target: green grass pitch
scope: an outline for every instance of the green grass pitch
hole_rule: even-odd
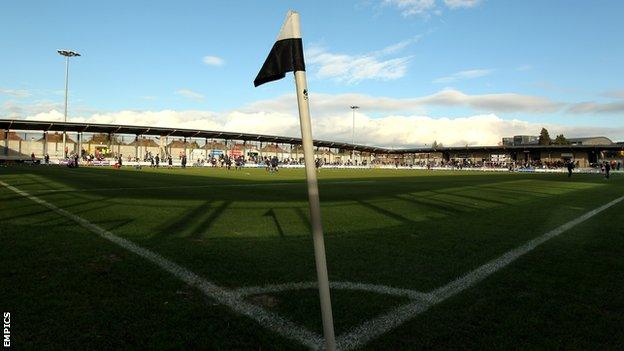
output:
[[[113,169],[12,166],[0,168],[0,180],[162,256],[223,288],[235,289],[294,283],[309,284],[300,289],[251,292],[242,299],[322,336],[318,291],[310,285],[316,277],[303,170],[284,169],[273,175],[261,169],[230,170],[218,169]],[[330,280],[396,288],[426,293],[444,285],[491,260],[586,213],[624,195],[624,177],[616,173],[608,182],[601,175],[525,174],[399,170],[323,170],[318,174]],[[11,313],[12,344],[18,349],[237,349],[247,350],[306,349],[300,342],[283,336],[259,322],[239,314],[179,280],[152,263],[100,237],[75,222],[0,185],[0,308]],[[448,349],[618,349],[624,342],[624,202],[620,202],[547,242],[469,288],[357,347],[371,350]],[[351,331],[364,323],[409,301],[400,294],[333,288],[332,299],[337,337]]]

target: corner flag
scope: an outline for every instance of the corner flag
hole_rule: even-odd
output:
[[[305,71],[305,65],[304,60],[302,40],[299,33],[295,34],[293,25],[294,17],[299,15],[297,13],[290,11],[270,52],[254,82],[255,87],[271,81],[278,80],[285,77],[285,72]]]
[[[329,284],[320,208],[319,194],[314,161],[314,154],[308,100],[308,96],[299,14],[293,11],[289,11],[283,24],[277,39],[254,82],[256,87],[262,84],[283,78],[287,72],[294,72],[304,155],[314,248],[319,291],[326,350],[336,350]]]

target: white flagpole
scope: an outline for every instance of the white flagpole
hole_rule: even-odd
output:
[[[316,174],[309,109],[306,76],[305,71],[296,71],[294,74],[295,78],[303,148],[304,150],[305,167],[307,182],[313,239],[318,283],[326,350],[334,351],[336,347],[330,293],[321,215],[318,186]],[[292,15],[293,36],[301,39],[300,21],[298,13],[294,12]]]

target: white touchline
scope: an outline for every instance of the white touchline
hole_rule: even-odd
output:
[[[261,325],[278,333],[287,338],[296,340],[312,349],[318,349],[323,343],[323,337],[299,326],[280,316],[243,300],[239,295],[225,288],[219,286],[201,277],[189,270],[175,263],[152,251],[137,245],[128,240],[121,238],[102,228],[84,219],[1,181],[1,185],[59,214],[76,222],[83,227],[105,239],[110,241],[125,249],[142,257],[168,272],[190,286],[196,287],[209,297],[239,313],[249,317]]]
[[[492,274],[505,267],[523,255],[531,251],[541,244],[555,237],[624,200],[624,195],[550,231],[532,240],[469,272],[463,276],[429,293],[430,301],[417,301],[400,306],[387,313],[366,322],[346,334],[339,337],[337,343],[340,350],[349,350],[362,346],[379,336],[401,325],[419,314],[474,285]]]

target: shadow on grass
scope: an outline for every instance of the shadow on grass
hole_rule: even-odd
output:
[[[180,237],[185,236],[192,239],[198,239],[208,232],[212,225],[227,208],[232,203],[229,201],[224,201],[219,205],[215,207],[215,201],[208,200],[193,208],[188,208],[184,215],[173,219],[169,225],[165,226],[156,234],[152,236],[153,240],[159,240],[165,237]]]
[[[277,230],[280,237],[285,237],[285,234],[283,229],[279,221],[273,208],[272,208],[268,210],[263,216],[267,217],[272,218]]]
[[[33,168],[15,170],[2,176],[13,177],[13,181],[29,178],[32,184],[44,186],[63,184],[78,189],[109,188],[113,191],[61,192],[37,195],[77,214],[101,212],[104,217],[107,210],[118,205],[140,214],[136,216],[139,228],[143,220],[148,225],[150,211],[157,206],[176,207],[178,215],[166,213],[158,218],[165,223],[154,231],[153,240],[164,238],[185,237],[190,239],[215,238],[224,233],[210,233],[222,216],[236,225],[236,220],[228,211],[236,201],[243,203],[245,209],[254,210],[263,209],[262,213],[241,219],[245,222],[263,221],[262,235],[277,232],[282,239],[291,226],[276,215],[276,210],[282,208],[293,209],[307,229],[309,222],[306,206],[298,204],[294,207],[295,202],[303,203],[307,198],[303,179],[284,179],[276,177],[268,180],[232,179],[197,174],[122,171],[106,169],[84,169],[72,170],[56,167]],[[496,205],[511,212],[528,211],[527,203],[535,204],[558,195],[584,193],[588,188],[605,185],[599,179],[585,177],[574,183],[562,183],[562,179],[551,175],[497,174],[435,174],[415,171],[414,173],[403,172],[393,177],[386,176],[374,178],[360,176],[351,178],[347,172],[340,183],[323,183],[330,180],[320,180],[322,209],[335,216],[349,216],[350,205],[365,207],[385,217],[397,221],[405,226],[400,232],[413,232],[414,224],[440,220],[441,216],[472,223],[474,214],[487,215]],[[324,230],[329,235],[341,235],[356,232],[348,223]],[[142,186],[200,186],[196,188],[145,190]],[[396,223],[383,223],[370,230],[379,231]],[[394,202],[399,212],[393,211],[391,207],[384,207],[384,201]],[[16,211],[16,218],[30,216]],[[261,217],[270,217],[273,227],[267,227],[268,220]],[[138,188],[125,190],[115,189],[123,186]],[[133,213],[123,213],[121,217],[133,217]],[[357,234],[368,229],[360,228]],[[507,202],[499,200],[504,195]],[[255,188],[254,183],[263,183]],[[248,186],[236,188],[238,184]],[[120,223],[115,229],[123,227]]]
[[[442,201],[438,201],[437,199],[423,200],[427,197],[420,197],[414,194],[405,194],[401,195],[396,195],[395,198],[407,202],[414,204],[419,207],[427,209],[431,211],[439,213],[443,215],[456,215],[460,213],[464,212],[464,210],[456,208],[455,204],[449,204]]]
[[[206,217],[202,220],[200,222],[191,233],[189,237],[193,239],[197,239],[209,233],[210,228],[214,223],[224,212],[230,205],[232,201],[223,201],[221,204],[208,213]]]
[[[400,222],[404,224],[415,224],[416,222],[408,218],[401,215],[369,202],[361,201],[363,200],[358,200],[358,203],[361,205],[387,217],[391,218]]]
[[[134,219],[130,218],[124,218],[126,219],[121,219],[101,220],[94,222],[93,223],[109,231],[113,231],[116,229],[121,228],[129,224],[134,222]]]
[[[450,196],[463,198],[476,201],[483,202],[490,204],[501,205],[509,205],[510,203],[494,199],[488,197],[488,198],[476,196],[465,194],[465,191],[461,192],[448,192],[434,191],[430,191],[433,193],[440,195]]]
[[[303,174],[289,174],[284,177],[265,179],[263,174],[253,174],[251,178],[239,179],[241,173],[229,173],[233,178],[227,178],[225,173],[220,177],[215,176],[208,170],[203,174],[197,174],[200,170],[195,170],[193,174],[164,171],[136,172],[128,170],[116,170],[100,168],[81,168],[74,170],[58,167],[32,167],[27,169],[9,168],[6,176],[14,175],[18,177],[35,176],[39,181],[29,183],[53,189],[53,184],[46,184],[45,180],[105,198],[124,198],[173,200],[177,199],[202,200],[208,198],[215,201],[307,201],[307,196]],[[563,178],[553,175],[459,173],[455,174],[441,174],[413,171],[413,173],[399,173],[395,176],[388,176],[386,172],[380,173],[379,177],[367,176],[359,176],[355,173],[344,172],[345,176],[319,180],[321,201],[365,200],[415,192],[444,190],[467,187],[493,187],[503,186],[502,191],[538,194],[548,196],[554,195],[547,189],[557,189],[574,191],[582,187],[580,182],[561,184]],[[539,186],[521,183],[538,179],[544,184]],[[580,181],[592,180],[598,183],[598,178],[584,178]],[[150,191],[147,187],[164,187]],[[68,190],[68,194],[75,194],[74,190]],[[65,193],[60,191],[53,194]]]

